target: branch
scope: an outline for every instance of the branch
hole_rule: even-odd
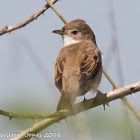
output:
[[[24,21],[19,23],[15,25],[9,26],[10,27],[7,26],[1,30],[0,31],[0,36],[4,34],[18,29],[25,26],[31,22],[35,20],[42,14],[47,10],[50,8],[49,4],[46,5],[36,13],[34,14],[30,17]],[[57,2],[59,0],[50,0],[53,4]]]
[[[66,25],[67,21],[65,19],[58,10],[54,7],[53,3],[49,0],[46,0],[46,1],[55,12]]]
[[[77,114],[81,112],[85,111],[98,106],[104,104],[109,103],[111,101],[122,98],[125,96],[130,95],[128,94],[134,93],[140,91],[140,81],[136,83],[131,85],[126,86],[122,88],[116,89],[105,94],[96,94],[98,95],[94,98],[87,100],[82,101],[84,102],[78,103],[76,104],[74,110],[75,110],[75,114]],[[38,133],[45,128],[46,128],[51,125],[60,121],[73,115],[67,110],[62,110],[58,112],[55,112],[54,115],[55,117],[45,119],[35,124],[31,127],[23,131],[17,136],[11,139],[12,140],[24,140],[28,139]],[[30,137],[29,135],[30,133]],[[53,117],[53,114],[52,115]]]
[[[138,120],[140,121],[140,117],[139,113],[138,113],[130,102],[124,97],[123,96],[122,100],[133,113]],[[113,88],[116,89],[118,88],[116,84],[114,82],[109,75],[105,70],[104,68],[103,71],[104,74],[112,85],[113,85]],[[133,93],[133,92],[132,91],[132,93]]]
[[[0,115],[4,116],[9,117],[10,120],[14,118],[23,119],[41,119],[50,118],[55,116],[55,114],[49,114],[51,113],[47,114],[21,114],[9,112],[1,110],[0,111]],[[58,115],[57,113],[56,115]]]

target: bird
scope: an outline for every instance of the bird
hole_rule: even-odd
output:
[[[68,109],[68,110],[73,111],[75,103],[76,97],[85,95],[88,91],[98,92],[98,87],[100,83],[102,75],[102,62],[101,53],[97,46],[96,41],[96,39],[94,33],[87,23],[84,20],[80,19],[76,19],[64,25],[63,29],[51,31],[54,33],[58,34],[62,36],[63,43],[63,47],[62,48],[58,54],[55,65],[55,84],[56,86],[59,90],[61,94],[57,107],[57,111]]]

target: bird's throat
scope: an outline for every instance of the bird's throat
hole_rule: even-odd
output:
[[[72,37],[65,35],[64,34],[63,39],[64,47],[69,45],[74,44],[79,42],[81,41],[76,40]]]

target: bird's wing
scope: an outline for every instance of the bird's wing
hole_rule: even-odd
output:
[[[55,84],[57,88],[61,91],[62,89],[62,82],[63,68],[63,60],[59,61],[56,61],[55,68]]]
[[[95,56],[88,55],[90,56],[86,55],[85,56],[82,62],[81,63],[81,67],[80,67],[82,74],[81,80],[83,81],[83,77],[84,79],[88,79],[92,78],[90,79],[94,78],[99,71],[101,67],[102,62],[101,59],[101,55],[99,51],[96,51],[98,52],[93,55]]]

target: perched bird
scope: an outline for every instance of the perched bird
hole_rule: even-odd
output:
[[[88,91],[94,91],[94,92],[98,90],[98,86],[100,82],[102,74],[102,65],[101,54],[97,46],[95,36],[93,32],[89,26],[88,26],[84,20],[77,19],[72,21],[68,23],[60,30],[54,30],[53,33],[56,33],[61,35],[63,40],[64,46],[60,51],[57,58],[55,66],[55,84],[61,93],[61,96],[57,106],[57,110],[67,109],[69,110],[73,110],[73,107],[75,103],[76,97],[79,96],[85,95]]]

